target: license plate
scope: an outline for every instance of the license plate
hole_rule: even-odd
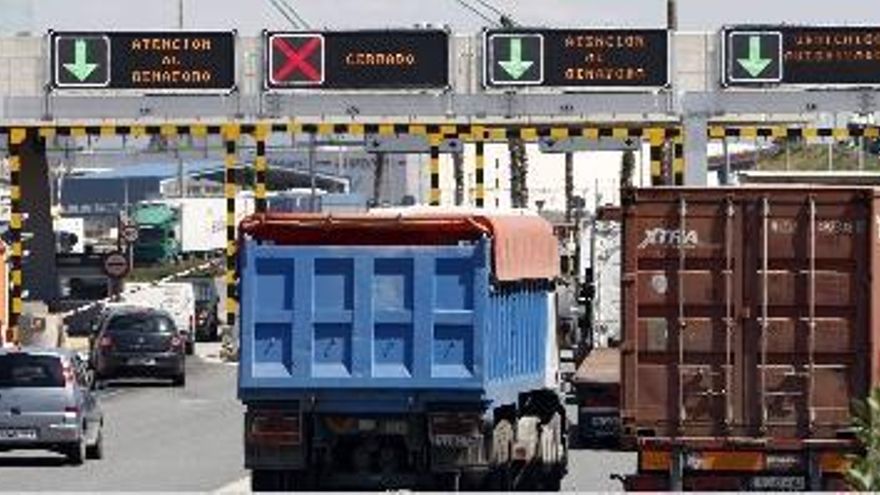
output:
[[[433,445],[441,447],[468,448],[478,443],[480,439],[476,436],[458,435],[441,434],[437,435],[433,435],[432,440]]]
[[[770,491],[806,491],[806,479],[802,476],[758,476],[751,479],[750,485],[753,490]]]
[[[619,422],[617,417],[609,416],[599,416],[591,418],[591,425],[595,427],[606,427],[608,428],[617,426]]]
[[[151,358],[129,358],[127,362],[129,365],[136,366],[151,366],[156,364],[155,359]]]
[[[37,438],[37,434],[36,430],[30,429],[5,429],[0,431],[0,438],[10,440],[34,440]]]

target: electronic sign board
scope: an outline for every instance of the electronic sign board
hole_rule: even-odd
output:
[[[484,38],[484,83],[486,87],[502,87],[530,85],[545,87],[580,89],[596,88],[600,89],[617,88],[649,89],[668,87],[670,80],[669,53],[670,47],[668,31],[664,29],[517,29],[507,30],[486,30]]]
[[[449,37],[447,31],[433,30],[394,30],[388,31],[268,32],[264,33],[265,59],[265,88],[271,90],[296,89],[376,90],[415,89],[446,89],[449,85]]]
[[[51,69],[51,86],[55,89],[95,89],[176,92],[229,92],[235,88],[235,32],[204,32],[53,32],[49,32]]]
[[[730,86],[768,85],[772,84],[806,86],[871,86],[880,85],[880,26],[871,27],[839,26],[762,26],[729,26],[722,31],[724,62],[722,84]],[[778,39],[778,49],[772,44]]]

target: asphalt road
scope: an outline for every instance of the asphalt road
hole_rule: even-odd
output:
[[[102,405],[105,415],[105,460],[88,461],[81,467],[67,466],[62,457],[40,452],[17,452],[0,456],[0,489],[20,491],[213,491],[247,475],[242,466],[242,409],[235,397],[235,367],[223,364],[208,364],[196,358],[187,360],[187,387],[179,389],[159,383],[112,385],[102,392]]]
[[[207,361],[196,358],[188,361],[188,382],[185,389],[178,389],[158,383],[113,385],[103,392],[102,402],[105,414],[105,460],[89,461],[81,467],[66,466],[63,457],[41,452],[18,452],[0,455],[0,490],[37,491],[205,491],[243,492],[249,489],[247,473],[242,467],[242,408],[235,397],[235,366]],[[620,491],[620,484],[609,478],[610,474],[631,472],[635,465],[634,454],[574,449],[571,453],[570,473],[562,485],[566,491]]]

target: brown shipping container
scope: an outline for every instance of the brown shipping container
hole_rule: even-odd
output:
[[[622,424],[625,436],[686,439],[759,438],[774,440],[848,439],[850,400],[865,397],[870,386],[880,382],[880,190],[867,187],[756,186],[745,188],[657,188],[636,190],[623,199],[624,227],[622,281],[623,342],[622,351]]]

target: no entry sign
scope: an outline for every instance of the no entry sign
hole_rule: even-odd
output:
[[[128,274],[130,267],[127,257],[122,252],[114,252],[107,255],[104,260],[104,271],[109,277],[116,278],[123,278]]]

